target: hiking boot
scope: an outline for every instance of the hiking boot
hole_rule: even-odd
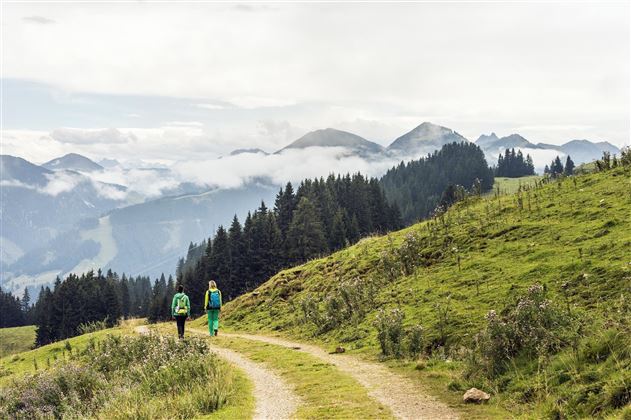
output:
[[[214,335],[217,336],[218,334],[218,330],[214,330]]]

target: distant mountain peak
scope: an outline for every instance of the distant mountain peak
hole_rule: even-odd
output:
[[[482,134],[479,137],[475,142],[476,144],[477,145],[481,147],[485,147],[486,145],[491,144],[499,140],[499,138],[494,131],[490,135]]]
[[[359,154],[365,154],[378,153],[383,150],[382,146],[372,142],[352,133],[332,128],[326,128],[313,131],[306,134],[281,150],[294,149],[301,149],[309,147],[343,147]]]
[[[0,155],[1,166],[0,179],[5,181],[10,180],[17,181],[25,184],[36,185],[45,185],[48,181],[47,175],[52,174],[52,172],[47,169],[32,163],[22,158],[9,155]]]
[[[388,147],[389,150],[402,151],[414,151],[418,149],[435,148],[439,148],[446,144],[457,142],[469,142],[466,138],[452,129],[428,122],[424,122],[409,132],[398,138]]]
[[[71,170],[88,172],[101,170],[105,169],[102,166],[82,155],[75,153],[70,153],[52,160],[42,165],[45,168],[51,170]]]
[[[493,151],[502,150],[508,148],[531,148],[535,149],[540,148],[540,146],[533,144],[521,135],[516,132],[504,137],[498,138],[496,134],[492,133],[491,135],[481,135],[475,143],[484,150],[489,151]]]

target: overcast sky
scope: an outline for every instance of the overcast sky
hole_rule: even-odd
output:
[[[426,120],[452,128],[474,141],[481,133],[495,132],[500,136],[518,132],[533,142],[562,143],[574,139],[606,140],[620,146],[629,144],[629,2],[599,3],[545,3],[253,4],[110,3],[4,4],[2,22],[3,72],[3,153],[19,155],[39,163],[73,150],[93,158],[140,159],[157,162],[210,158],[237,148],[256,147],[273,152],[310,130],[328,127],[342,128],[384,145]]]

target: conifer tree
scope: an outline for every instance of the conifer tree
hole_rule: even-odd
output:
[[[568,176],[573,175],[575,165],[570,156],[571,155],[568,155],[566,161],[564,169],[564,174]]]
[[[224,291],[232,290],[232,286],[229,282],[231,275],[231,265],[230,246],[228,240],[228,235],[223,226],[219,226],[213,240],[213,248],[210,258],[208,262],[209,266],[209,275],[208,280],[214,280],[221,284],[224,284]],[[204,292],[208,287],[203,288]]]
[[[346,245],[347,241],[346,227],[345,225],[343,211],[339,207],[335,214],[333,221],[331,234],[330,238],[330,246],[331,250],[337,250],[342,248]]]
[[[236,215],[235,215],[229,230],[228,235],[229,252],[231,265],[229,278],[227,282],[230,286],[231,291],[234,291],[234,295],[225,293],[227,301],[245,291],[245,281],[246,273],[245,268],[247,264],[246,253],[241,225]]]
[[[287,238],[290,248],[290,257],[293,262],[303,262],[320,255],[327,250],[326,240],[322,230],[322,224],[320,220],[315,207],[307,197],[302,197],[296,209],[295,214],[289,229]]]
[[[295,197],[292,184],[289,181],[286,185],[284,190],[281,188],[279,193],[276,198],[274,210],[280,231],[284,240],[285,237],[290,224],[295,206]]]
[[[104,290],[103,297],[106,307],[106,316],[107,322],[109,326],[113,326],[117,324],[119,319],[121,316],[121,311],[119,299],[116,289],[116,285],[114,284],[112,280],[106,280],[104,286]]]
[[[124,319],[128,319],[130,317],[131,305],[130,294],[129,289],[129,285],[126,277],[123,277],[120,282],[121,309],[121,314]]]

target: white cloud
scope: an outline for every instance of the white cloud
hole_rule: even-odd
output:
[[[226,107],[222,105],[209,103],[202,103],[195,105],[199,108],[211,110],[219,110],[226,109]]]
[[[51,138],[62,143],[81,144],[95,144],[99,143],[108,144],[120,143],[123,144],[133,142],[137,140],[133,133],[123,133],[117,129],[113,128],[97,129],[60,128],[57,128],[50,133]]]
[[[15,120],[15,113],[7,113],[5,127],[42,127],[47,130],[22,130],[16,139],[3,138],[1,150],[39,163],[72,151],[96,158],[115,158],[121,162],[139,160],[168,164],[173,161],[210,160],[240,147],[276,151],[311,130],[328,127],[346,130],[384,145],[426,120],[452,128],[474,141],[482,132],[518,132],[533,142],[560,144],[575,138],[610,141],[618,145],[629,144],[629,4],[489,3],[308,4],[248,5],[155,3],[137,2],[115,4],[65,3],[6,3],[2,20],[4,56],[3,77],[41,82],[54,91],[49,106],[33,113],[29,107]],[[114,128],[49,130],[58,126],[97,127],[120,117]],[[99,123],[81,124],[84,112]],[[181,22],[173,32],[163,30]],[[170,107],[152,104],[172,101]],[[70,112],[60,106],[76,105]],[[112,102],[100,103],[105,95]]]
[[[154,198],[161,196],[167,190],[176,188],[179,184],[186,180],[179,179],[176,174],[165,168],[136,168],[128,169],[117,167],[105,171],[85,173],[92,181],[99,194],[105,197],[118,200],[125,200],[136,202]],[[108,184],[122,185],[128,188],[124,192]]]
[[[242,154],[224,157],[220,159],[200,160],[193,160],[176,163],[172,169],[180,179],[187,179],[202,185],[220,188],[236,188],[256,179],[265,178],[278,185],[282,185],[288,181],[299,182],[305,178],[324,177],[331,173],[340,174],[358,172],[371,176],[378,176],[397,163],[398,159],[385,159],[374,161],[370,161],[357,156],[349,155],[348,150],[341,148],[327,148],[314,147],[305,149],[289,149],[277,154],[266,155],[258,154]]]
[[[55,196],[59,195],[59,194],[71,191],[80,184],[86,180],[82,175],[64,171],[59,171],[52,174],[47,174],[48,182],[44,187],[38,188],[38,191],[48,195]]]
[[[285,107],[297,104],[294,100],[269,97],[245,96],[238,97],[232,97],[228,101],[237,107],[247,109],[267,108],[272,107]]]
[[[472,138],[483,132],[524,126],[563,125],[596,127],[592,133],[620,144],[628,142],[629,82],[629,3],[489,3],[445,4],[438,3],[358,4],[280,4],[268,9],[247,5],[248,14],[233,5],[204,3],[183,7],[176,3],[133,2],[121,4],[68,3],[60,6],[40,3],[13,3],[4,5],[3,31],[11,35],[4,38],[4,77],[39,81],[73,92],[191,98],[208,110],[225,107],[231,118],[239,110],[267,110],[307,104],[324,104],[345,107],[351,100],[368,115],[355,115],[343,118],[317,113],[298,121],[278,113],[273,119],[288,119],[292,124],[307,127],[330,126],[340,121],[383,120],[397,115],[413,115],[419,123],[431,116],[444,116],[437,122],[452,127]],[[23,16],[45,16],[60,23],[53,25],[26,25]],[[271,116],[250,115],[251,122]],[[547,141],[551,130],[537,134]],[[181,22],[173,32],[163,30]]]
[[[166,123],[166,126],[185,127],[202,127],[205,125],[201,122],[195,121],[171,121]]]
[[[29,23],[42,24],[44,25],[49,24],[55,23],[55,21],[42,16],[26,16],[28,17],[23,17],[22,20]]]

